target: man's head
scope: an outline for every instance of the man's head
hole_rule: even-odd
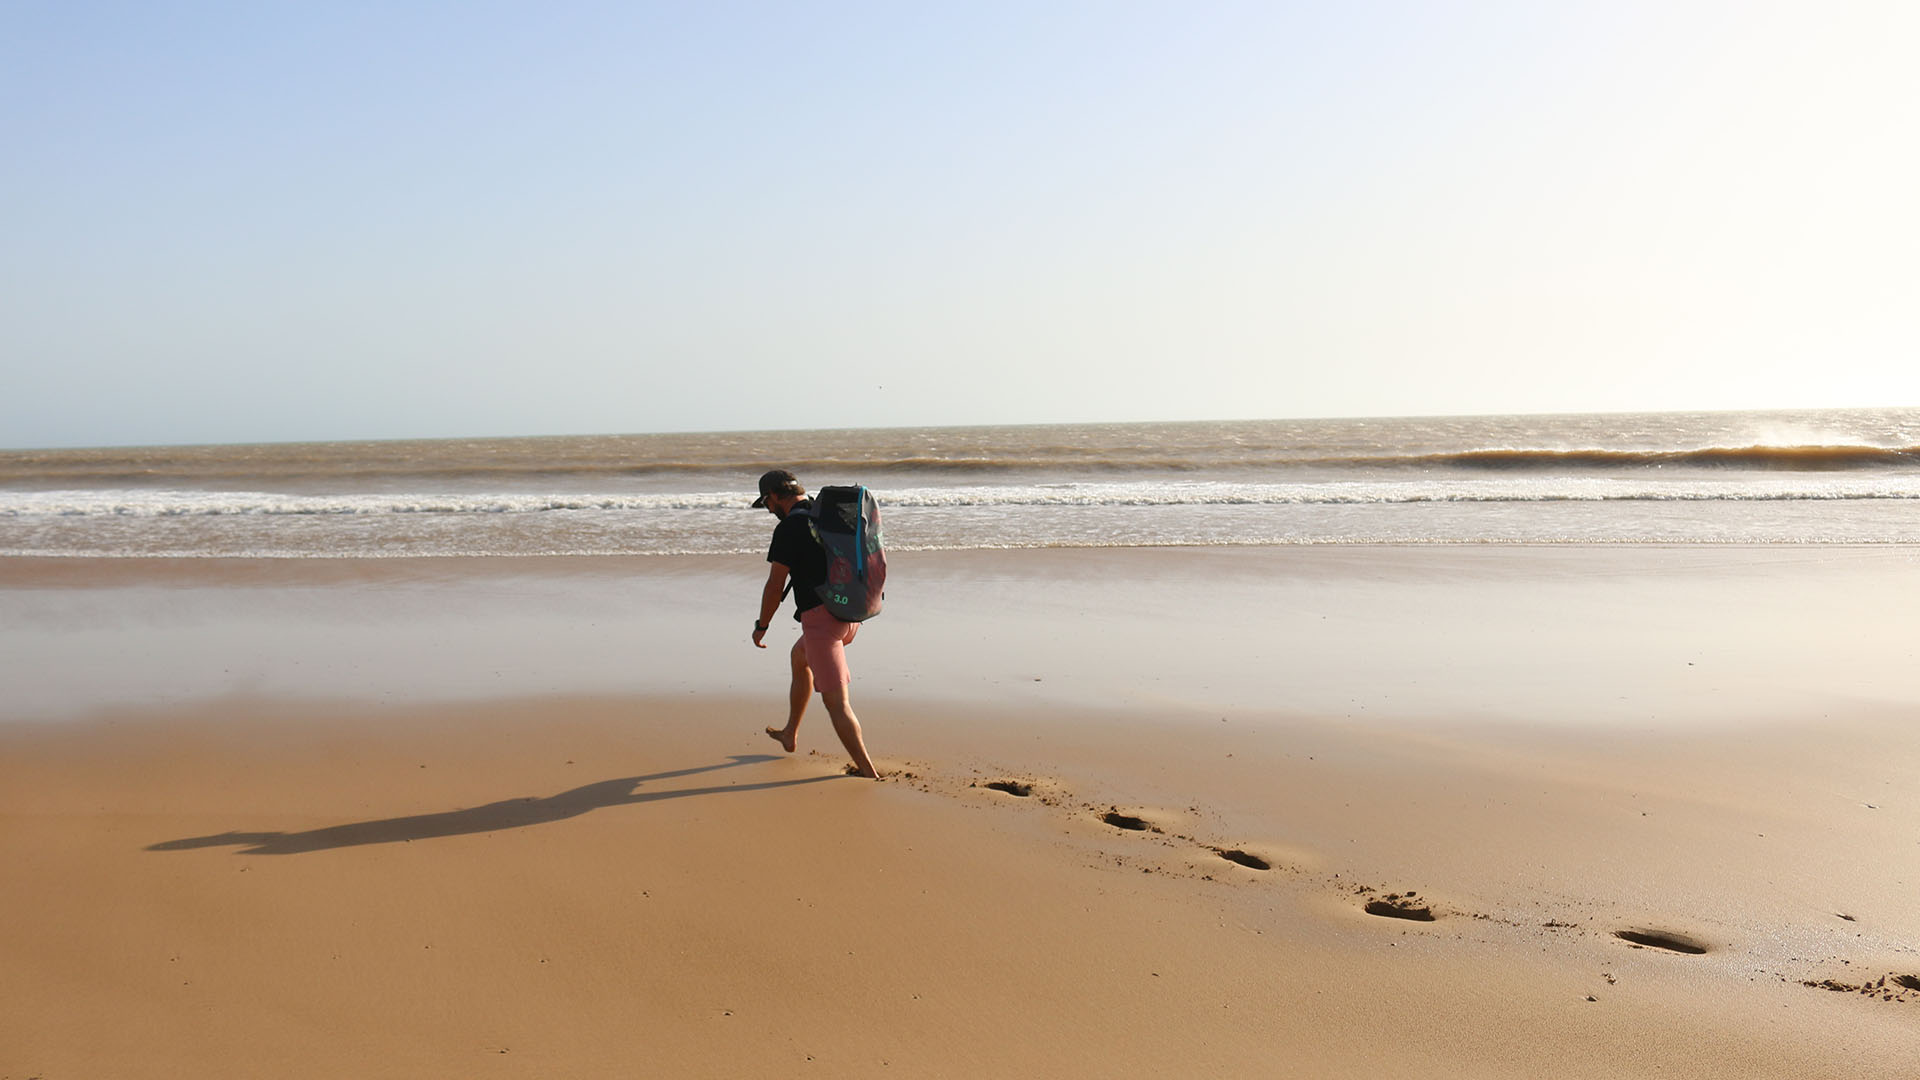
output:
[[[765,508],[783,519],[793,506],[805,496],[805,490],[792,473],[781,469],[774,469],[762,474],[759,483],[760,497],[751,504],[753,508]]]

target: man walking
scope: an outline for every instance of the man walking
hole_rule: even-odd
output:
[[[766,509],[778,518],[767,557],[770,568],[752,638],[755,647],[766,648],[762,640],[791,580],[801,635],[791,652],[790,718],[784,728],[767,727],[766,732],[789,753],[795,752],[797,730],[814,691],[818,691],[839,738],[852,759],[852,774],[878,780],[878,774],[864,746],[861,728],[849,703],[850,674],[844,648],[853,641],[860,624],[842,621],[823,608],[816,589],[827,582],[827,555],[812,533],[804,510],[808,503],[805,490],[791,472],[777,469],[766,472],[759,480],[760,496],[751,506]]]

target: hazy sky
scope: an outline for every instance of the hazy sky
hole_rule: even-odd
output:
[[[1559,0],[1496,2],[1200,2],[576,3],[0,1],[0,446],[1154,419],[1920,404],[1920,3]]]

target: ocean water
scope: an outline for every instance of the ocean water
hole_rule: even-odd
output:
[[[807,484],[866,483],[880,497],[888,547],[898,550],[1185,545],[1599,543],[1920,544],[1920,409],[1741,413],[1593,415],[1023,426],[532,438],[0,452],[0,556],[344,558],[479,555],[751,553],[763,550],[772,521],[749,506],[761,470],[787,466]]]

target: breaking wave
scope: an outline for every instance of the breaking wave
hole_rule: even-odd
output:
[[[1489,449],[1451,452],[1396,458],[1373,459],[1376,464],[1456,466],[1471,468],[1527,470],[1624,469],[1652,469],[1676,467],[1802,471],[1822,471],[1904,467],[1920,464],[1920,447],[1887,448],[1861,445],[1825,445],[1779,446],[1755,445],[1654,451],[1597,449]]]

